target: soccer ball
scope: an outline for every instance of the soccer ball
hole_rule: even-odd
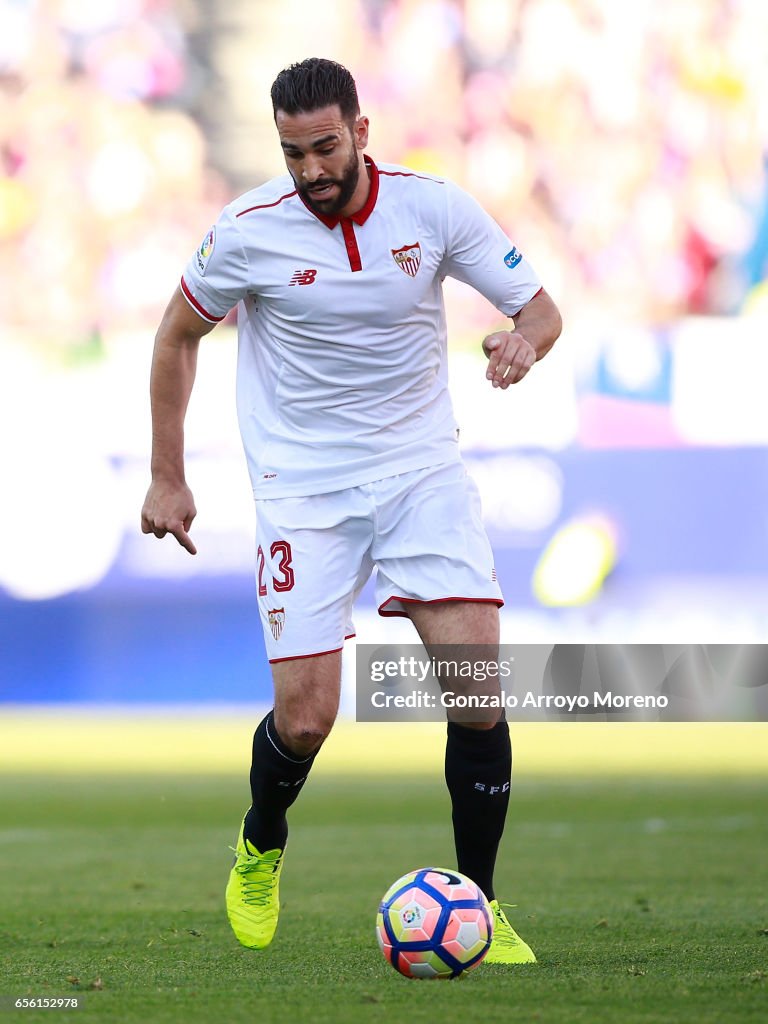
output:
[[[493,916],[488,901],[478,886],[469,878],[455,871],[429,867],[412,871],[398,879],[383,896],[379,907],[376,924],[376,933],[379,946],[386,960],[403,975],[410,978],[433,979],[453,978],[477,966],[485,956],[490,946],[493,930]]]

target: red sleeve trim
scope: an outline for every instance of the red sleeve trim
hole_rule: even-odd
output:
[[[508,315],[509,319],[514,319],[527,305],[541,293],[545,290],[542,285],[535,294],[513,313]]]
[[[217,317],[207,311],[196,299],[192,294],[182,275],[180,285],[183,295],[195,311],[203,318],[209,322],[214,324],[219,323],[225,319],[225,316]]]

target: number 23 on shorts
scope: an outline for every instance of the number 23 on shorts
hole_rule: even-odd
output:
[[[277,575],[272,577],[273,590],[277,593],[288,592],[293,588],[295,581],[292,565],[292,553],[290,544],[283,540],[276,540],[270,544],[270,555],[272,559],[280,558],[276,571]],[[265,557],[263,549],[260,545],[257,551],[258,577],[258,597],[267,596],[268,588],[264,578],[265,572]]]

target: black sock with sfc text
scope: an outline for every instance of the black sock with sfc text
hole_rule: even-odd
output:
[[[253,740],[250,780],[252,805],[245,818],[244,837],[262,853],[272,849],[285,847],[288,831],[286,812],[299,795],[315,758],[315,753],[303,759],[298,757],[281,741],[274,724],[273,714],[271,710],[256,729]]]
[[[508,724],[504,719],[489,730],[473,729],[452,722],[448,723],[445,762],[445,776],[452,803],[452,815],[458,870],[476,882],[489,900],[494,899],[493,876],[498,848],[503,832],[508,807],[512,760]]]

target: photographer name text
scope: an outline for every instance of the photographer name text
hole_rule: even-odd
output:
[[[585,694],[573,695],[548,695],[528,692],[520,696],[503,692],[496,694],[460,694],[447,690],[437,694],[427,690],[419,690],[406,694],[396,694],[377,689],[371,695],[371,706],[377,709],[509,709],[524,708],[573,712],[579,710],[600,710],[664,709],[668,707],[669,699],[664,695],[631,695],[594,691],[591,697]]]

